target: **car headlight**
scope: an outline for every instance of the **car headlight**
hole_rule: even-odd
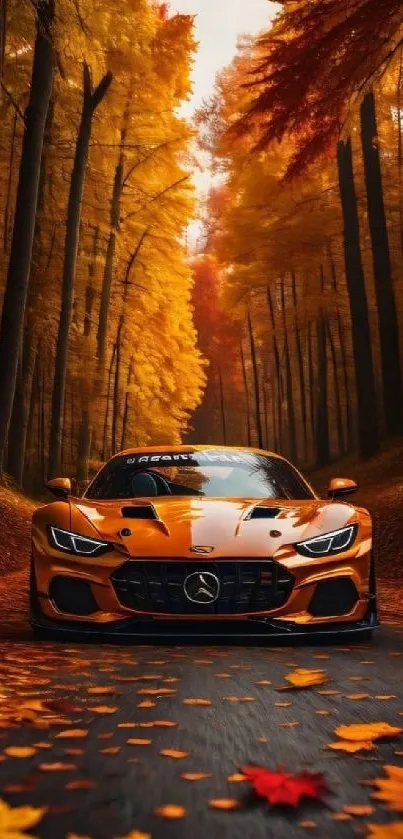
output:
[[[357,533],[358,525],[354,524],[329,533],[300,542],[294,545],[297,552],[304,556],[311,557],[329,556],[344,552],[353,544]]]
[[[110,544],[57,528],[51,525],[48,530],[49,538],[51,545],[55,547],[59,550],[83,556],[98,556],[113,549]]]

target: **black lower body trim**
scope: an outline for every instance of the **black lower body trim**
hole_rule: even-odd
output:
[[[331,643],[346,637],[366,640],[379,625],[376,610],[376,600],[373,596],[369,602],[367,613],[362,621],[355,623],[324,623],[315,626],[301,625],[270,619],[263,619],[252,618],[247,621],[216,622],[196,621],[159,621],[147,619],[128,619],[111,625],[91,624],[83,622],[57,622],[36,613],[31,613],[30,621],[35,634],[44,637],[88,641],[112,643],[176,643],[189,642],[230,643],[247,644],[254,641],[283,640],[293,643],[304,642],[314,642]]]

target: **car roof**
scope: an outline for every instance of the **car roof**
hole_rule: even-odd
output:
[[[217,451],[240,452],[256,454],[261,454],[267,456],[281,458],[281,455],[273,452],[257,448],[237,446],[217,445],[206,444],[204,445],[191,445],[179,444],[175,445],[150,446],[140,447],[134,447],[126,449],[114,456],[156,453],[162,452],[167,453],[174,452],[191,453],[199,451]]]

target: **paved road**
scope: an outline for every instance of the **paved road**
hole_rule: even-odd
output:
[[[370,799],[371,788],[360,781],[383,776],[383,764],[403,765],[403,736],[379,743],[376,749],[352,754],[327,750],[323,746],[338,739],[333,730],[340,724],[384,721],[403,728],[403,630],[384,626],[372,646],[304,647],[129,647],[34,644],[23,629],[14,626],[13,639],[0,641],[0,796],[13,807],[27,804],[50,808],[31,833],[44,839],[67,837],[69,833],[100,839],[125,836],[135,829],[158,839],[205,839],[210,836],[222,839],[291,839],[307,835],[328,839],[367,835],[366,823],[388,823],[403,819]],[[308,804],[294,812],[270,810],[268,806],[243,804],[239,810],[219,811],[208,805],[211,799],[238,799],[244,803],[248,784],[226,780],[246,761],[275,769],[281,763],[294,773],[304,769],[324,773],[332,793],[326,806]],[[286,675],[300,668],[323,669],[327,683],[308,689],[281,691]],[[340,819],[344,806],[377,805],[373,814]],[[187,810],[181,819],[171,820],[155,813],[155,809],[174,804]],[[210,777],[192,781],[180,776],[187,772],[207,773]],[[13,753],[14,746],[32,747],[32,753]],[[161,750],[173,750],[185,756],[166,756]]]

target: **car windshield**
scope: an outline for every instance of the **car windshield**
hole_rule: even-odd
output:
[[[112,459],[98,474],[85,493],[85,498],[107,500],[175,496],[288,499],[304,500],[316,497],[310,487],[288,463],[279,457],[248,453],[207,451],[180,452],[122,455]]]

